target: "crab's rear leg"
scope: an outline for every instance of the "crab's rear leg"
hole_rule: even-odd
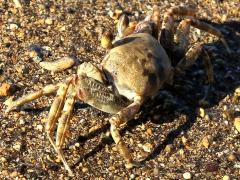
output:
[[[222,42],[228,52],[229,53],[230,53],[230,49],[221,31],[211,25],[193,18],[189,18],[191,19],[186,19],[181,21],[177,29],[176,35],[175,38],[175,44],[174,51],[178,53],[183,54],[185,53],[188,47],[189,42],[189,38],[190,26],[194,27],[201,30],[209,33],[218,37]]]
[[[14,101],[13,102],[12,98],[7,100],[5,103],[5,104],[7,107],[8,108],[4,111],[7,112],[8,112],[14,109],[15,108],[30,102],[41,97],[42,96],[50,94],[54,92],[59,88],[60,84],[56,84],[58,85],[48,85],[41,89],[35,92],[33,92],[22,97]]]
[[[213,69],[210,58],[209,57],[207,53],[202,44],[196,44],[190,48],[185,55],[178,64],[177,63],[176,70],[179,72],[183,72],[194,64],[197,59],[201,54],[202,56],[202,58],[204,62],[205,67],[207,74],[208,79],[208,83],[212,83],[214,82]]]
[[[214,81],[213,67],[209,56],[207,52],[204,48],[202,44],[196,44],[189,49],[185,55],[177,65],[175,69],[176,69],[175,73],[180,73],[184,71],[193,65],[199,56],[201,55],[202,59],[203,60],[207,75],[207,79],[208,83],[205,90],[204,95],[204,97],[200,100],[200,104],[205,104],[207,103],[206,99],[208,96],[211,88]]]

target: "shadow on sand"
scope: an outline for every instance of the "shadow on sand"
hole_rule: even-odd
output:
[[[159,155],[165,148],[167,144],[172,144],[175,138],[176,138],[183,132],[187,132],[192,126],[196,120],[199,107],[199,102],[202,98],[204,94],[206,86],[205,79],[206,75],[202,70],[204,69],[203,64],[198,60],[196,64],[190,69],[186,71],[185,75],[175,78],[174,85],[163,89],[154,97],[146,103],[141,109],[141,113],[138,119],[129,121],[126,127],[121,130],[123,137],[126,131],[130,131],[139,125],[148,121],[158,124],[162,124],[173,121],[179,118],[183,113],[186,117],[185,121],[175,129],[171,130],[167,135],[164,141],[161,141],[149,155],[145,159],[141,161],[143,163],[152,159]],[[203,108],[210,108],[216,105],[227,95],[232,93],[240,84],[240,69],[235,68],[240,66],[239,57],[240,59],[240,35],[239,37],[240,29],[240,22],[232,21],[221,24],[215,24],[208,22],[209,23],[223,31],[232,52],[231,54],[228,54],[223,46],[219,41],[209,44],[204,45],[208,51],[213,63],[214,69],[215,82],[207,99],[208,104]],[[105,145],[114,143],[111,137],[104,137],[91,151],[84,155],[81,155],[77,162],[73,166],[73,168],[85,159],[91,157],[105,147]],[[101,133],[108,131],[110,126],[109,124],[105,124],[99,129],[85,136],[79,136],[77,141],[83,143]]]

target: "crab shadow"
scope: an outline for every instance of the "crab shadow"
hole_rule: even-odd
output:
[[[206,77],[203,64],[200,60],[201,56],[195,65],[192,66],[183,76],[175,77],[174,85],[166,87],[162,90],[154,97],[147,101],[140,111],[141,112],[137,119],[131,120],[128,123],[126,127],[121,130],[123,137],[126,131],[133,131],[137,126],[150,121],[155,124],[174,123],[174,121],[178,121],[180,116],[184,115],[186,118],[177,128],[173,129],[166,135],[164,140],[159,142],[155,148],[146,158],[141,161],[143,164],[159,155],[165,148],[167,144],[172,144],[177,137],[181,134],[188,131],[196,121],[198,114],[198,109],[203,106],[198,105],[200,101],[203,97],[206,91]],[[238,49],[240,48],[240,37],[239,35],[240,23],[236,21],[232,21],[221,24],[216,24],[209,22],[207,22],[220,29],[225,28],[223,32],[227,40],[232,53],[228,54],[223,46],[219,41],[209,44],[205,44],[204,46],[207,50],[212,60],[214,71],[215,81],[212,85],[210,92],[205,100],[209,103],[203,107],[205,108],[210,108],[216,105],[229,94],[233,93],[236,88],[240,85],[240,68],[240,60],[239,62],[240,53]],[[114,143],[111,137],[107,136],[102,138],[98,144],[89,152],[80,157],[73,165],[73,168],[77,166],[80,162],[87,159],[103,149],[107,144],[109,145]],[[105,124],[100,128],[92,132],[85,136],[79,136],[77,142],[83,143],[92,138],[100,134],[108,131],[110,126],[109,124]]]

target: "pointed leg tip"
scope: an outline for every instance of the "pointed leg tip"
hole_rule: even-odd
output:
[[[74,174],[69,165],[67,164],[65,163],[67,162],[64,162],[64,166],[67,171],[69,176],[74,176]]]
[[[127,169],[131,169],[137,167],[142,167],[143,165],[138,162],[134,162],[136,161],[129,163],[125,164],[125,166]]]
[[[232,52],[230,48],[228,46],[227,51],[228,54],[232,54]]]
[[[7,113],[11,111],[14,107],[13,103],[14,105],[13,97],[11,97],[7,99],[4,103],[4,104],[6,107],[5,113]]]
[[[71,169],[68,169],[68,175],[72,177],[74,176],[74,174]]]
[[[7,114],[12,111],[18,109],[14,106],[13,106],[9,105],[11,106],[7,105],[6,109],[4,111],[5,114]]]

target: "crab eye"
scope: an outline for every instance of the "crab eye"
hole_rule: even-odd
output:
[[[129,23],[129,19],[127,15],[124,14],[120,16],[117,26],[117,30],[119,35],[119,37],[123,37],[124,35],[124,30],[128,27]]]

